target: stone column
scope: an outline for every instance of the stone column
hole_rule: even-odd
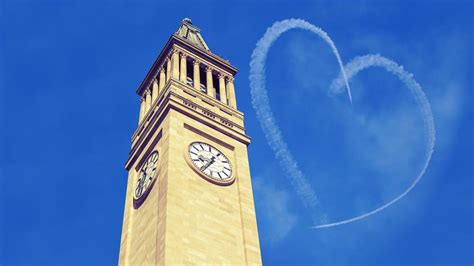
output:
[[[198,60],[194,60],[193,63],[193,81],[194,89],[198,91],[200,91],[200,63]]]
[[[208,95],[213,98],[215,98],[215,91],[213,85],[212,69],[210,67],[206,67],[206,79],[207,95]]]
[[[154,78],[152,84],[152,105],[155,102],[159,95],[158,82],[156,78]]]
[[[150,109],[152,104],[151,94],[150,89],[147,89],[145,95],[146,93],[146,99],[145,97],[146,104],[146,108],[145,117],[146,115]]]
[[[223,76],[220,72],[218,75],[219,80],[219,84],[220,100],[223,104],[227,105],[227,93],[226,91],[224,75]]]
[[[165,73],[163,68],[162,66],[159,70],[159,90],[158,97],[162,92],[166,82],[165,77]]]
[[[186,83],[187,73],[187,55],[185,53],[181,53],[180,56],[180,76],[179,78],[181,82]]]
[[[140,100],[140,106],[139,119],[139,123],[137,124],[140,124],[143,119],[145,112],[145,108],[146,108],[145,104],[145,100],[144,97],[141,97]]]
[[[232,77],[228,77],[227,80],[227,89],[229,97],[229,103],[231,107],[236,108],[237,108],[235,92],[234,85],[234,78]]]
[[[169,56],[166,61],[166,81],[170,80],[171,76],[171,60]]]
[[[179,52],[177,49],[173,49],[172,51],[171,60],[171,77],[176,80],[179,80]]]

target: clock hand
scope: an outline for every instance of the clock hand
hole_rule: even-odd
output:
[[[140,181],[140,186],[142,191],[143,189],[147,175],[146,176],[146,172],[143,172],[143,175]]]
[[[201,168],[202,171],[206,170],[213,162],[214,164],[215,159],[214,155],[209,162],[205,165],[202,167]]]
[[[143,176],[140,180],[140,181],[136,189],[136,196],[137,194],[139,198],[142,194],[143,188],[143,178],[144,180]]]

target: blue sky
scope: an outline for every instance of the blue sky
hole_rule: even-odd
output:
[[[473,94],[473,23],[474,4],[470,1],[350,1],[226,2],[210,1],[172,3],[167,1],[22,1],[2,0],[0,4],[0,192],[0,265],[41,264],[111,265],[117,263],[126,183],[126,172],[123,168],[130,145],[129,140],[137,124],[139,102],[135,91],[168,38],[177,28],[184,17],[190,17],[199,28],[212,51],[230,60],[240,71],[236,78],[236,92],[239,109],[245,113],[248,133],[252,138],[249,153],[263,260],[265,264],[376,265],[386,264],[437,265],[473,265],[473,254]],[[335,42],[345,63],[359,55],[377,53],[392,59],[409,71],[423,88],[432,107],[437,132],[435,151],[427,172],[413,191],[395,205],[376,215],[347,225],[317,230],[311,229],[313,214],[306,210],[268,144],[252,106],[248,76],[250,56],[258,39],[273,22],[287,18],[302,18],[324,29]],[[354,101],[351,106],[345,96],[328,97],[327,90],[339,73],[337,61],[327,45],[315,35],[294,29],[278,39],[269,52],[266,68],[268,94],[275,118],[292,153],[321,202],[318,212],[330,222],[352,217],[375,208],[397,196],[412,182],[423,163],[424,135],[421,116],[410,92],[395,76],[380,69],[366,69],[350,80]]]

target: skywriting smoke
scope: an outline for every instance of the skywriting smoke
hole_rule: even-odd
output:
[[[251,57],[249,78],[251,90],[252,103],[268,143],[274,152],[281,165],[288,174],[292,185],[305,207],[310,211],[313,221],[316,225],[312,228],[321,228],[335,226],[348,223],[365,218],[383,210],[402,198],[414,188],[425,172],[429,164],[434,147],[435,139],[435,132],[433,118],[429,103],[419,84],[413,79],[412,75],[394,62],[379,55],[369,55],[357,57],[344,67],[337,49],[334,43],[324,31],[308,22],[300,19],[288,19],[274,23],[257,43]],[[401,81],[407,86],[415,97],[419,108],[423,115],[424,127],[426,134],[426,148],[424,166],[412,184],[401,194],[389,202],[373,210],[358,216],[337,222],[327,223],[318,199],[313,189],[300,169],[289,149],[275,120],[270,106],[265,83],[265,62],[270,46],[285,32],[294,28],[304,29],[316,34],[320,37],[329,45],[337,59],[341,71],[338,77],[331,84],[329,94],[341,93],[345,84],[349,99],[352,103],[351,92],[347,77],[351,78],[364,69],[374,66],[382,67],[386,70],[398,76]]]
[[[250,65],[250,75],[249,75],[252,99],[252,103],[269,144],[283,168],[288,172],[292,184],[305,207],[310,209],[314,222],[321,220],[321,214],[317,217],[316,212],[319,201],[314,191],[299,168],[286,143],[283,139],[280,129],[276,124],[273,114],[270,107],[267,93],[265,87],[265,62],[269,49],[282,33],[294,28],[298,28],[308,30],[316,34],[320,37],[329,45],[336,57],[340,67],[342,75],[345,80],[348,96],[351,101],[351,93],[349,85],[344,73],[343,64],[335,44],[323,30],[301,19],[288,19],[274,23],[257,43],[256,47],[252,53]]]
[[[404,70],[404,68],[393,61],[380,55],[367,55],[356,57],[352,60],[344,67],[349,79],[353,77],[363,70],[370,67],[380,67],[391,73],[396,75],[407,87],[415,98],[419,109],[422,114],[424,124],[425,136],[425,142],[426,146],[425,150],[423,167],[409,187],[403,192],[392,200],[373,210],[358,216],[337,222],[317,225],[312,228],[321,228],[335,226],[348,223],[365,218],[383,210],[398,201],[410,192],[417,184],[424,174],[430,162],[435,144],[435,130],[434,121],[430,105],[420,85],[414,79],[412,74]],[[338,78],[332,81],[329,92],[331,94],[335,94],[343,92],[344,76],[340,73]]]

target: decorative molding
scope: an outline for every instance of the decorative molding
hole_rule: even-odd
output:
[[[188,107],[194,110],[198,110],[198,106],[192,102],[188,100],[183,100],[183,104]]]
[[[174,46],[171,50],[171,53],[174,54],[179,53],[181,50],[179,48],[175,47]]]
[[[189,108],[200,113],[209,118],[231,129],[235,128],[236,127],[242,130],[246,130],[244,128],[229,120],[219,115],[212,111],[198,105],[187,99],[183,98],[181,100],[183,104],[184,105]]]
[[[211,100],[204,98],[201,99],[201,100],[206,103],[212,106],[215,106],[214,102]]]
[[[210,141],[214,142],[232,151],[236,150],[235,149],[235,147],[221,140],[202,131],[192,126],[185,122],[184,121],[183,127],[184,125],[184,128],[193,132],[209,140]]]
[[[231,128],[233,128],[233,123],[231,121],[224,118],[220,118],[220,122],[225,125]]]
[[[192,91],[188,90],[185,90],[184,92],[192,96],[193,97],[197,97],[196,93]]]
[[[233,114],[227,110],[222,108],[219,108],[219,110],[231,116],[233,116]]]
[[[243,120],[245,116],[240,111],[231,108],[217,101],[202,93],[195,93],[194,89],[179,82],[179,86],[174,87],[170,86],[175,83],[170,80],[170,81],[166,83],[164,88],[158,99],[153,102],[149,110],[142,119],[140,124],[131,137],[132,147],[134,147],[143,141],[143,134],[148,134],[150,125],[154,120],[156,115],[162,117],[163,108],[171,108],[168,106],[170,101],[177,103],[189,110],[191,110],[198,114],[202,114],[205,117],[214,121],[218,124],[223,125],[230,130],[237,134],[235,138],[246,143],[250,141],[249,137],[245,135],[245,128],[242,126],[228,119],[223,117],[208,109],[174,92],[175,88],[185,92],[192,92],[194,97],[201,99],[201,101],[213,107],[218,107],[219,110],[233,117]],[[237,137],[237,135],[246,137],[245,138]],[[243,140],[247,138],[249,140]]]
[[[202,92],[197,92],[194,88],[189,85],[185,84],[185,87],[181,87],[180,89],[186,93],[191,94],[189,93],[193,93],[192,95],[199,98],[204,102],[212,106],[216,106],[222,111],[231,116],[236,117],[242,120],[244,119],[244,114],[236,109],[232,108],[213,98]],[[193,94],[196,93],[196,95]]]

